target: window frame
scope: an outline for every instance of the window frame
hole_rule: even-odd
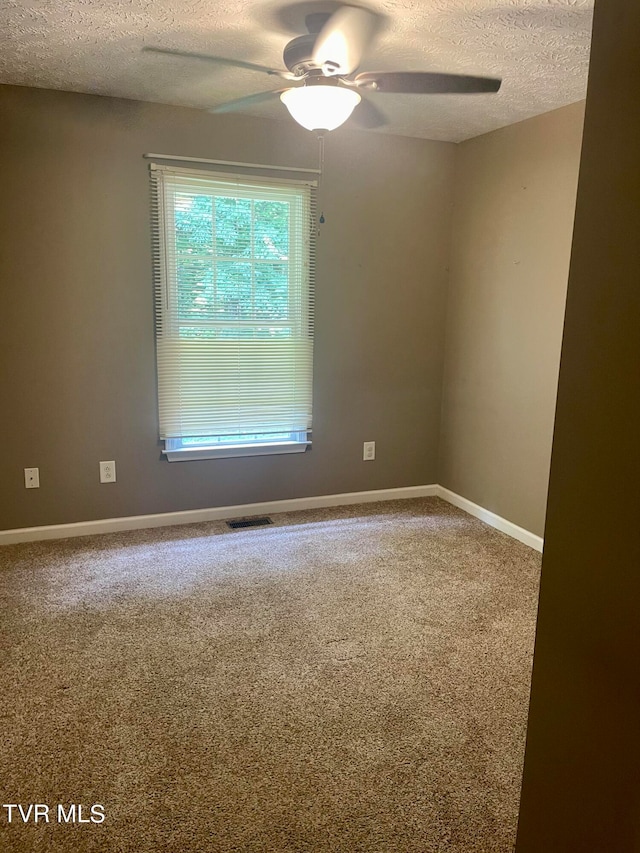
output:
[[[315,193],[316,181],[258,177],[200,169],[176,169],[152,163],[150,167],[155,196],[154,235],[159,250],[154,253],[154,277],[156,281],[157,340],[159,335],[173,334],[179,337],[181,327],[195,327],[228,329],[278,327],[291,329],[292,337],[307,337],[313,342],[313,315],[315,260]],[[290,214],[288,242],[288,306],[298,299],[300,306],[298,315],[285,320],[253,319],[222,320],[214,318],[180,318],[177,274],[179,253],[175,248],[175,199],[179,191],[175,186],[167,188],[163,182],[158,188],[158,171],[182,175],[195,175],[201,182],[210,177],[212,184],[229,183],[229,197],[251,198],[253,206],[257,200],[250,195],[233,196],[233,191],[240,183],[260,185],[262,190],[269,185],[281,188],[291,185],[303,185],[310,188],[309,197],[295,204],[302,204],[308,217],[308,227],[296,229],[296,223],[305,220]],[[195,435],[161,436],[164,446],[162,451],[168,461],[181,461],[297,453],[310,449],[312,439],[310,419],[306,430],[294,429],[290,432],[280,431],[276,440],[266,441],[255,438],[244,442],[241,435],[220,436],[215,442],[198,446]],[[252,304],[255,299],[255,267],[264,260],[254,255],[252,235],[252,252],[245,262],[244,257],[237,262],[251,264]],[[221,194],[212,189],[211,193],[213,214],[212,227],[215,241],[215,198]],[[214,252],[211,256],[213,267],[223,256]],[[254,429],[246,434],[260,437],[260,430]],[[251,219],[252,231],[256,220],[252,209]],[[297,276],[290,273],[295,263],[298,270]],[[299,269],[306,269],[306,276],[300,277]],[[292,291],[296,286],[299,290],[292,299]],[[311,387],[309,405],[313,402]]]

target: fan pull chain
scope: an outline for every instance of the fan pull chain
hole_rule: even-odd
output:
[[[317,136],[319,145],[318,158],[319,156],[318,165],[319,170],[318,181],[318,196],[321,197],[322,182],[324,170],[325,139],[325,137],[323,132],[318,132]],[[322,210],[319,217],[319,224],[322,224],[326,221]],[[318,233],[319,235],[319,228]]]

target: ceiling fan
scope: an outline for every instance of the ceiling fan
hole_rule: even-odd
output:
[[[414,94],[465,94],[498,92],[501,79],[444,73],[412,71],[358,71],[364,53],[373,40],[380,26],[381,16],[365,8],[343,4],[332,13],[314,12],[305,17],[306,34],[296,37],[284,47],[283,60],[287,70],[271,68],[241,60],[177,50],[149,47],[142,48],[147,52],[204,60],[213,63],[253,70],[283,79],[295,85],[258,93],[222,104],[212,109],[213,113],[227,113],[280,98],[294,119],[305,128],[318,131],[333,130],[345,122],[353,112],[356,123],[367,129],[385,124],[385,116],[364,95],[381,93]]]

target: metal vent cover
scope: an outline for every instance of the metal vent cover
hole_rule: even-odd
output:
[[[241,529],[265,526],[273,523],[269,517],[252,517],[252,518],[232,520],[226,522],[227,526],[232,529]]]

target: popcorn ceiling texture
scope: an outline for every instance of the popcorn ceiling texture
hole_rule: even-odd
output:
[[[143,45],[215,54],[282,68],[282,49],[292,37],[303,32],[290,24],[303,20],[305,11],[334,7],[338,4],[306,2],[289,6],[272,2],[193,0],[124,0],[107,4],[100,0],[4,0],[0,12],[0,83],[74,91],[208,109],[226,101],[280,86],[272,78],[250,70],[217,67],[199,61],[141,53]],[[451,96],[377,96],[376,103],[390,120],[381,132],[458,142],[582,99],[586,91],[593,0],[391,0],[367,4],[386,18],[386,25],[361,65],[361,70],[428,70],[501,76],[504,84],[497,95]],[[290,121],[283,106],[279,102],[252,108],[251,114]]]

